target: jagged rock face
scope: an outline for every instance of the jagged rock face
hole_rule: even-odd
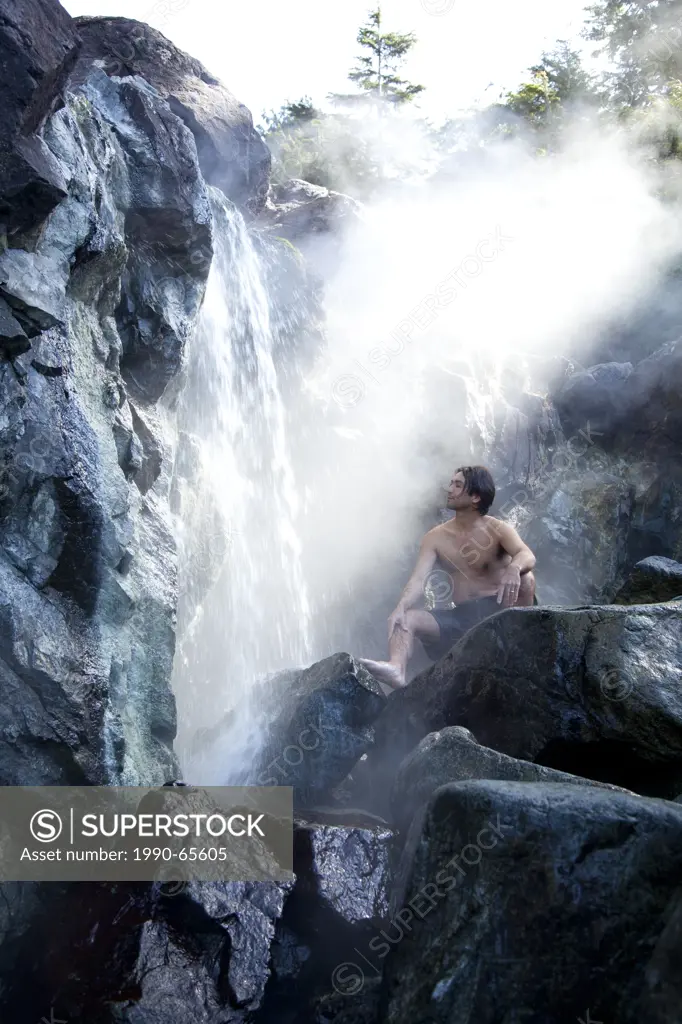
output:
[[[126,18],[78,17],[75,23],[83,44],[73,79],[77,84],[87,77],[95,61],[109,75],[122,77],[139,75],[155,88],[167,102],[172,112],[182,120],[193,133],[203,176],[208,184],[218,187],[238,206],[255,214],[263,207],[267,193],[271,160],[269,150],[254,128],[250,112],[196,60],[177,48],[159,32],[147,25]]]
[[[77,57],[80,41],[69,15],[53,0],[3,0],[0,4],[0,181],[0,233],[12,238],[16,232],[28,230],[37,225],[66,195],[66,182],[63,172],[38,133],[45,120],[61,103],[62,89]]]
[[[43,143],[61,170],[67,194],[46,219],[38,235],[16,235],[0,255],[0,296],[25,335],[21,354],[0,364],[2,467],[0,570],[2,595],[0,777],[4,784],[104,782],[160,783],[178,773],[171,746],[175,730],[175,706],[169,683],[174,648],[175,550],[167,499],[171,449],[154,402],[177,373],[202,297],[208,263],[192,265],[188,257],[197,245],[210,252],[211,215],[191,133],[148,86],[138,79],[116,82],[97,71],[44,126]],[[173,292],[171,273],[181,286],[182,305]]]
[[[563,1022],[582,1020],[631,1022],[652,1017],[636,1015],[646,993],[645,972],[649,959],[662,956],[672,933],[665,935],[666,909],[677,892],[682,864],[682,810],[675,804],[574,786],[478,781],[443,787],[436,793],[420,834],[411,835],[406,857],[415,859],[397,886],[391,906],[396,919],[405,923],[401,937],[386,945],[385,979],[378,1021],[405,1024],[425,1020],[450,1024],[500,1021],[501,1006],[513,1020],[527,1007],[533,1018]]]
[[[376,746],[353,773],[357,801],[381,814],[388,814],[387,796],[401,761],[428,734],[457,724],[470,730],[480,744],[516,758],[656,796],[676,797],[682,787],[682,701],[679,683],[682,661],[682,607],[677,604],[623,607],[613,606],[578,609],[511,609],[495,615],[468,632],[444,658],[389,698],[387,709],[376,724]]]
[[[392,821],[401,832],[407,832],[414,815],[425,808],[436,789],[443,785],[471,779],[483,779],[507,781],[557,783],[596,786],[611,789],[617,787],[546,768],[534,763],[510,757],[477,743],[471,732],[461,727],[450,727],[438,732],[429,734],[400,765],[391,794]]]

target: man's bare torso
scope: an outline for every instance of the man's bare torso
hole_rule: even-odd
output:
[[[501,546],[496,530],[498,520],[490,516],[482,516],[473,528],[457,528],[457,517],[429,531],[437,552],[439,568],[449,574],[453,590],[451,600],[458,604],[480,597],[493,596],[497,593],[504,570],[513,559]]]

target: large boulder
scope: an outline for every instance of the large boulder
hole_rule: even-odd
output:
[[[340,652],[301,670],[285,670],[263,680],[253,688],[249,705],[244,712],[238,708],[229,712],[212,727],[198,731],[190,746],[190,773],[206,775],[209,764],[220,763],[232,745],[244,750],[244,734],[250,731],[249,766],[240,765],[239,775],[229,778],[229,784],[249,784],[271,786],[293,786],[296,805],[302,808],[327,804],[333,800],[335,789],[375,742],[374,723],[386,705],[386,698],[374,677],[350,655]],[[226,784],[228,766],[226,762],[221,774],[216,775],[216,783]]]
[[[379,923],[388,918],[388,898],[393,865],[392,860],[393,831],[385,825],[351,825],[352,813],[345,815],[347,824],[299,823],[295,834],[294,857],[299,874],[296,893],[301,896],[304,889],[309,896],[321,901],[322,906],[338,915],[348,924]]]
[[[261,1005],[270,973],[272,943],[293,883],[189,882],[173,880],[155,883],[79,883],[77,888],[49,882],[35,889],[51,890],[23,939],[22,949],[3,995],[3,1020],[10,1024],[42,1020],[125,1022],[129,1024],[182,1024],[189,1019],[206,1024],[238,1024],[249,1019]]]
[[[253,1013],[261,1006],[270,971],[270,957],[276,922],[280,919],[290,883],[193,883],[177,893],[168,885],[171,896],[165,899],[162,892],[160,900],[164,905],[144,922],[140,934],[137,960],[127,984],[130,994],[111,1004],[111,1020],[123,1024],[182,1024],[189,1019],[204,1024],[234,1024],[251,1019]]]
[[[266,995],[263,1020],[279,1024],[293,1024],[308,1017],[307,1013],[333,990],[344,991],[343,983],[338,983],[337,966],[353,958],[355,947],[366,947],[389,919],[389,896],[395,865],[392,831],[383,824],[374,824],[351,811],[337,825],[319,821],[298,821],[294,835],[294,865],[296,879],[272,946],[272,979]]]
[[[392,821],[401,832],[406,832],[415,814],[425,808],[436,789],[443,785],[473,779],[485,779],[507,781],[558,783],[594,786],[613,789],[617,787],[546,768],[540,765],[508,756],[479,744],[469,730],[459,727],[450,727],[428,735],[400,765],[391,794]]]
[[[108,17],[78,17],[75,22],[83,44],[79,59],[71,80],[72,86],[80,83],[89,75],[94,62],[109,75],[121,77],[141,76],[167,101],[170,108],[193,133],[203,176],[206,182],[219,188],[237,205],[254,213],[262,208],[267,194],[271,161],[269,150],[254,128],[250,111],[196,60],[180,50],[158,31],[143,23],[126,18]]]
[[[682,598],[682,563],[659,556],[653,556],[637,562],[614,598],[614,604],[644,604],[665,602]]]
[[[647,795],[675,797],[682,787],[682,604],[607,606],[576,609],[547,608],[511,609],[498,613],[468,632],[444,658],[389,698],[387,710],[377,724],[377,744],[356,772],[357,798],[386,817],[387,797],[400,762],[429,733],[457,724],[470,730],[480,744],[516,758],[616,785]]]
[[[393,922],[374,949],[386,961],[379,1022],[403,1024],[429,1020],[433,1024],[487,1024],[528,1019],[576,1024],[577,1020],[610,1021],[621,1024],[643,1018],[633,1013],[646,988],[645,970],[666,928],[666,910],[678,889],[682,862],[682,810],[676,804],[573,785],[476,781],[446,786],[437,791],[420,832],[410,836],[404,867],[392,901]]]
[[[296,801],[302,806],[320,803],[374,744],[374,723],[385,707],[386,698],[376,680],[348,654],[339,653],[298,672],[287,673],[277,678],[269,688],[267,740],[251,778],[260,785],[294,786]]]

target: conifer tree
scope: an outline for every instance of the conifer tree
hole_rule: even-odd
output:
[[[377,6],[369,15],[367,23],[360,28],[357,41],[364,51],[356,58],[356,65],[349,73],[348,78],[358,86],[361,91],[354,94],[331,94],[329,99],[338,104],[352,105],[365,102],[400,104],[408,102],[424,90],[424,86],[411,83],[399,76],[398,72],[416,41],[414,33],[403,34],[393,32],[383,33],[381,7]]]

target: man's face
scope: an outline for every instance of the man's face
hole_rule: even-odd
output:
[[[465,491],[465,480],[464,476],[461,472],[457,472],[452,479],[448,489],[447,508],[455,510],[463,510],[473,508],[479,503],[480,499],[478,496],[473,496]]]

